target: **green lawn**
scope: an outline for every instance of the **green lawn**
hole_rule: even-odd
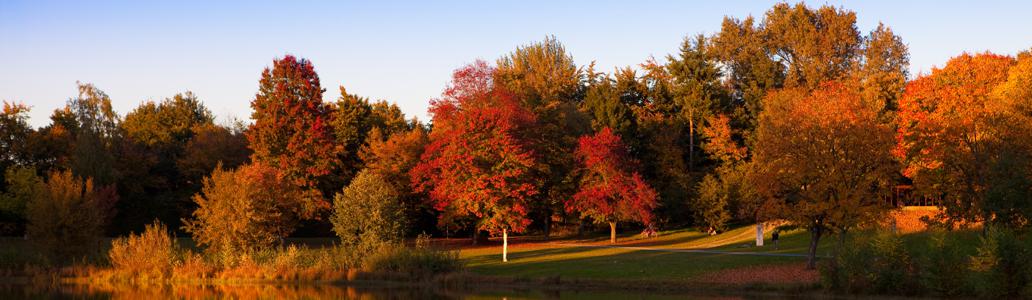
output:
[[[777,257],[698,253],[678,253],[627,249],[570,247],[564,244],[579,244],[608,245],[607,241],[594,239],[582,240],[563,240],[547,242],[510,242],[509,263],[501,262],[501,246],[495,245],[461,249],[460,256],[466,260],[468,269],[477,274],[531,277],[559,276],[565,278],[615,279],[647,279],[682,280],[710,272],[740,267],[775,264],[798,263],[805,261],[803,257]],[[795,231],[782,234],[779,250],[774,250],[769,240],[764,247],[754,247],[754,226],[744,226],[718,235],[712,236],[693,230],[680,230],[662,233],[659,237],[645,239],[635,236],[624,236],[617,245],[666,249],[703,249],[736,252],[789,253],[804,254],[810,238],[804,231]],[[831,238],[821,242],[820,254],[826,254]]]

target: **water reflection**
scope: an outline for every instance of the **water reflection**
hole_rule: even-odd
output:
[[[391,285],[371,285],[355,286],[328,284],[220,284],[216,285],[194,284],[150,285],[122,285],[100,284],[78,285],[65,284],[57,285],[8,284],[0,286],[0,298],[9,299],[220,299],[224,298],[237,299],[361,299],[365,300],[396,299],[503,299],[511,300],[528,299],[727,299],[781,299],[785,296],[757,295],[674,294],[651,294],[639,292],[615,292],[515,289],[468,290],[464,291]]]

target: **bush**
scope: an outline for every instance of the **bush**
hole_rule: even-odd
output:
[[[148,225],[140,235],[131,234],[127,237],[115,239],[108,254],[111,263],[115,270],[132,277],[155,278],[166,278],[170,276],[179,259],[179,248],[177,243],[169,233],[167,227],[156,220],[152,225]]]
[[[298,221],[310,215],[316,208],[311,205],[317,199],[309,192],[304,192],[280,178],[278,172],[271,167],[260,164],[251,164],[239,168],[234,171],[223,170],[220,166],[204,181],[202,191],[193,197],[198,206],[190,220],[186,220],[184,229],[192,234],[198,244],[209,247],[205,250],[221,256],[220,261],[227,265],[232,265],[234,257],[241,253],[247,253],[269,248],[293,231]]]
[[[460,271],[463,267],[463,263],[458,256],[458,252],[434,249],[429,246],[429,239],[425,235],[418,238],[416,247],[411,248],[403,247],[385,247],[366,257],[363,263],[363,269],[372,272],[393,272],[406,273],[418,276],[427,276]]]
[[[63,263],[90,253],[96,249],[114,203],[117,199],[112,187],[95,189],[92,180],[88,178],[84,180],[72,175],[70,171],[51,173],[47,181],[42,185],[40,194],[29,201],[26,208],[28,222],[27,235],[52,262]]]
[[[969,293],[968,284],[969,273],[968,268],[969,254],[965,251],[968,247],[956,238],[955,234],[941,230],[937,230],[929,233],[926,249],[917,250],[924,254],[915,256],[919,271],[919,278],[921,286],[928,292],[941,296],[957,296]]]
[[[908,252],[904,247],[902,239],[898,235],[884,232],[872,234],[859,235],[841,246],[837,251],[836,257],[823,265],[821,273],[825,287],[833,290],[850,293],[874,293],[904,295],[916,294],[921,292],[916,277],[916,270]]]
[[[978,295],[991,298],[1011,298],[1032,297],[1032,263],[1029,259],[1032,255],[1029,243],[1010,230],[992,228],[982,240],[978,248],[978,253],[971,260],[971,268],[974,272],[974,281]]]
[[[362,170],[342,193],[336,195],[334,202],[334,212],[331,218],[335,231],[341,239],[343,246],[355,248],[360,252],[372,251],[400,241],[403,233],[405,216],[399,195],[390,184],[379,175],[367,170]]]

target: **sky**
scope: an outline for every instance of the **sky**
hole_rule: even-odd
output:
[[[636,66],[652,56],[660,58],[676,51],[684,36],[717,32],[724,16],[743,18],[750,15],[759,17],[777,1],[457,1],[368,2],[324,1],[36,1],[0,0],[0,99],[31,105],[30,124],[37,127],[48,125],[51,113],[77,94],[76,81],[94,84],[110,96],[115,110],[123,116],[144,101],[158,101],[184,91],[193,91],[221,122],[233,118],[248,120],[261,71],[275,59],[289,53],[312,60],[326,90],[324,101],[334,101],[339,95],[338,86],[344,85],[350,93],[399,104],[405,114],[426,121],[429,100],[440,95],[454,69],[480,58],[491,62],[520,46],[554,35],[581,66],[596,61],[597,70],[610,71],[616,67]],[[810,6],[828,4],[856,11],[860,32],[869,32],[881,21],[892,28],[910,48],[912,74],[926,73],[962,52],[992,52],[1012,55],[1032,47],[1032,1],[809,1]]]

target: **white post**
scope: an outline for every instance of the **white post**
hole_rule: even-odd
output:
[[[503,262],[507,262],[507,229],[503,229],[503,258]]]
[[[763,228],[763,223],[759,221],[756,225],[756,247],[760,247],[764,245]]]

